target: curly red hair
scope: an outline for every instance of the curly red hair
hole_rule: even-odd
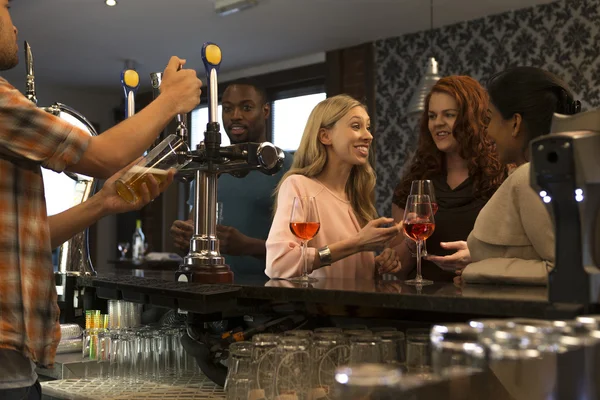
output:
[[[483,87],[474,79],[468,76],[449,76],[441,79],[435,84],[425,101],[425,109],[421,118],[418,145],[407,172],[404,176],[394,192],[393,203],[402,209],[405,205],[406,199],[410,193],[411,183],[414,180],[428,179],[437,174],[445,173],[444,153],[439,150],[435,144],[428,127],[429,102],[432,92],[439,92],[448,94],[456,100],[459,110],[452,132],[459,145],[459,156],[468,161],[469,176],[473,179],[475,197],[490,198],[506,177],[506,169],[499,161],[486,132],[489,121],[489,96]]]

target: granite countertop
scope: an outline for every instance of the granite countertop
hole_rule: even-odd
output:
[[[543,287],[468,284],[460,287],[450,283],[437,283],[422,287],[410,286],[395,280],[368,280],[322,279],[310,285],[302,285],[283,280],[270,280],[266,278],[237,276],[232,284],[207,284],[175,282],[175,271],[129,269],[112,267],[98,273],[97,277],[79,277],[78,285],[95,287],[99,297],[142,302],[196,312],[205,313],[234,309],[238,303],[248,299],[255,299],[282,302],[301,302],[345,306],[350,306],[443,313],[506,317],[571,318],[584,312],[584,306],[577,304],[551,304],[548,300],[547,289]]]

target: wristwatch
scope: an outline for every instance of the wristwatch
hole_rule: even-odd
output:
[[[330,250],[328,246],[327,245],[323,247],[322,247],[317,250],[318,252],[319,259],[321,263],[321,267],[331,265],[332,261],[331,251]]]

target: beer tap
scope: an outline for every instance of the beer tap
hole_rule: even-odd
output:
[[[222,173],[238,174],[255,170],[271,175],[276,173],[283,166],[284,152],[269,142],[259,143],[243,143],[221,147],[221,136],[217,113],[218,107],[218,71],[222,57],[220,48],[216,44],[208,42],[203,45],[202,56],[206,71],[209,102],[208,106],[209,118],[203,140],[192,153],[192,162],[178,172],[179,177],[194,177],[196,181],[194,196],[194,233],[190,241],[190,250],[176,274],[176,280],[185,282],[224,283],[233,282],[233,274],[219,250],[219,242],[216,231],[217,176]]]
[[[183,113],[177,114],[176,120],[178,124],[176,130],[176,135],[179,136],[184,143],[188,143],[188,137],[187,118],[187,114]],[[178,68],[181,69],[181,66]]]
[[[37,101],[35,85],[35,80],[33,64],[33,58],[30,46],[26,40],[24,43],[25,52],[26,68],[26,85],[25,94],[28,100],[32,101],[33,103],[37,105]]]
[[[135,95],[139,87],[140,80],[139,79],[139,75],[134,69],[129,67],[129,65],[126,65],[126,69],[122,71],[121,76],[121,82],[124,92],[126,105],[125,106],[125,118],[129,118],[135,114]]]
[[[153,98],[159,97],[158,96],[160,92],[160,86],[162,82],[162,73],[160,72],[155,72],[150,74],[151,79],[151,83],[153,90]]]

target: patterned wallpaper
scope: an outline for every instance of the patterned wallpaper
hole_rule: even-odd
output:
[[[402,167],[416,146],[418,117],[407,117],[404,112],[425,68],[427,58],[433,54],[439,64],[441,75],[469,75],[479,80],[484,84],[491,75],[508,67],[521,65],[536,66],[552,71],[566,81],[581,102],[584,109],[600,106],[600,0],[562,0],[557,2],[504,13],[440,28],[433,31],[433,47],[430,51],[428,31],[382,40],[375,42],[376,74],[376,137],[378,153],[376,167],[378,178],[376,193],[377,207],[380,215],[390,215],[392,192],[400,177]]]

